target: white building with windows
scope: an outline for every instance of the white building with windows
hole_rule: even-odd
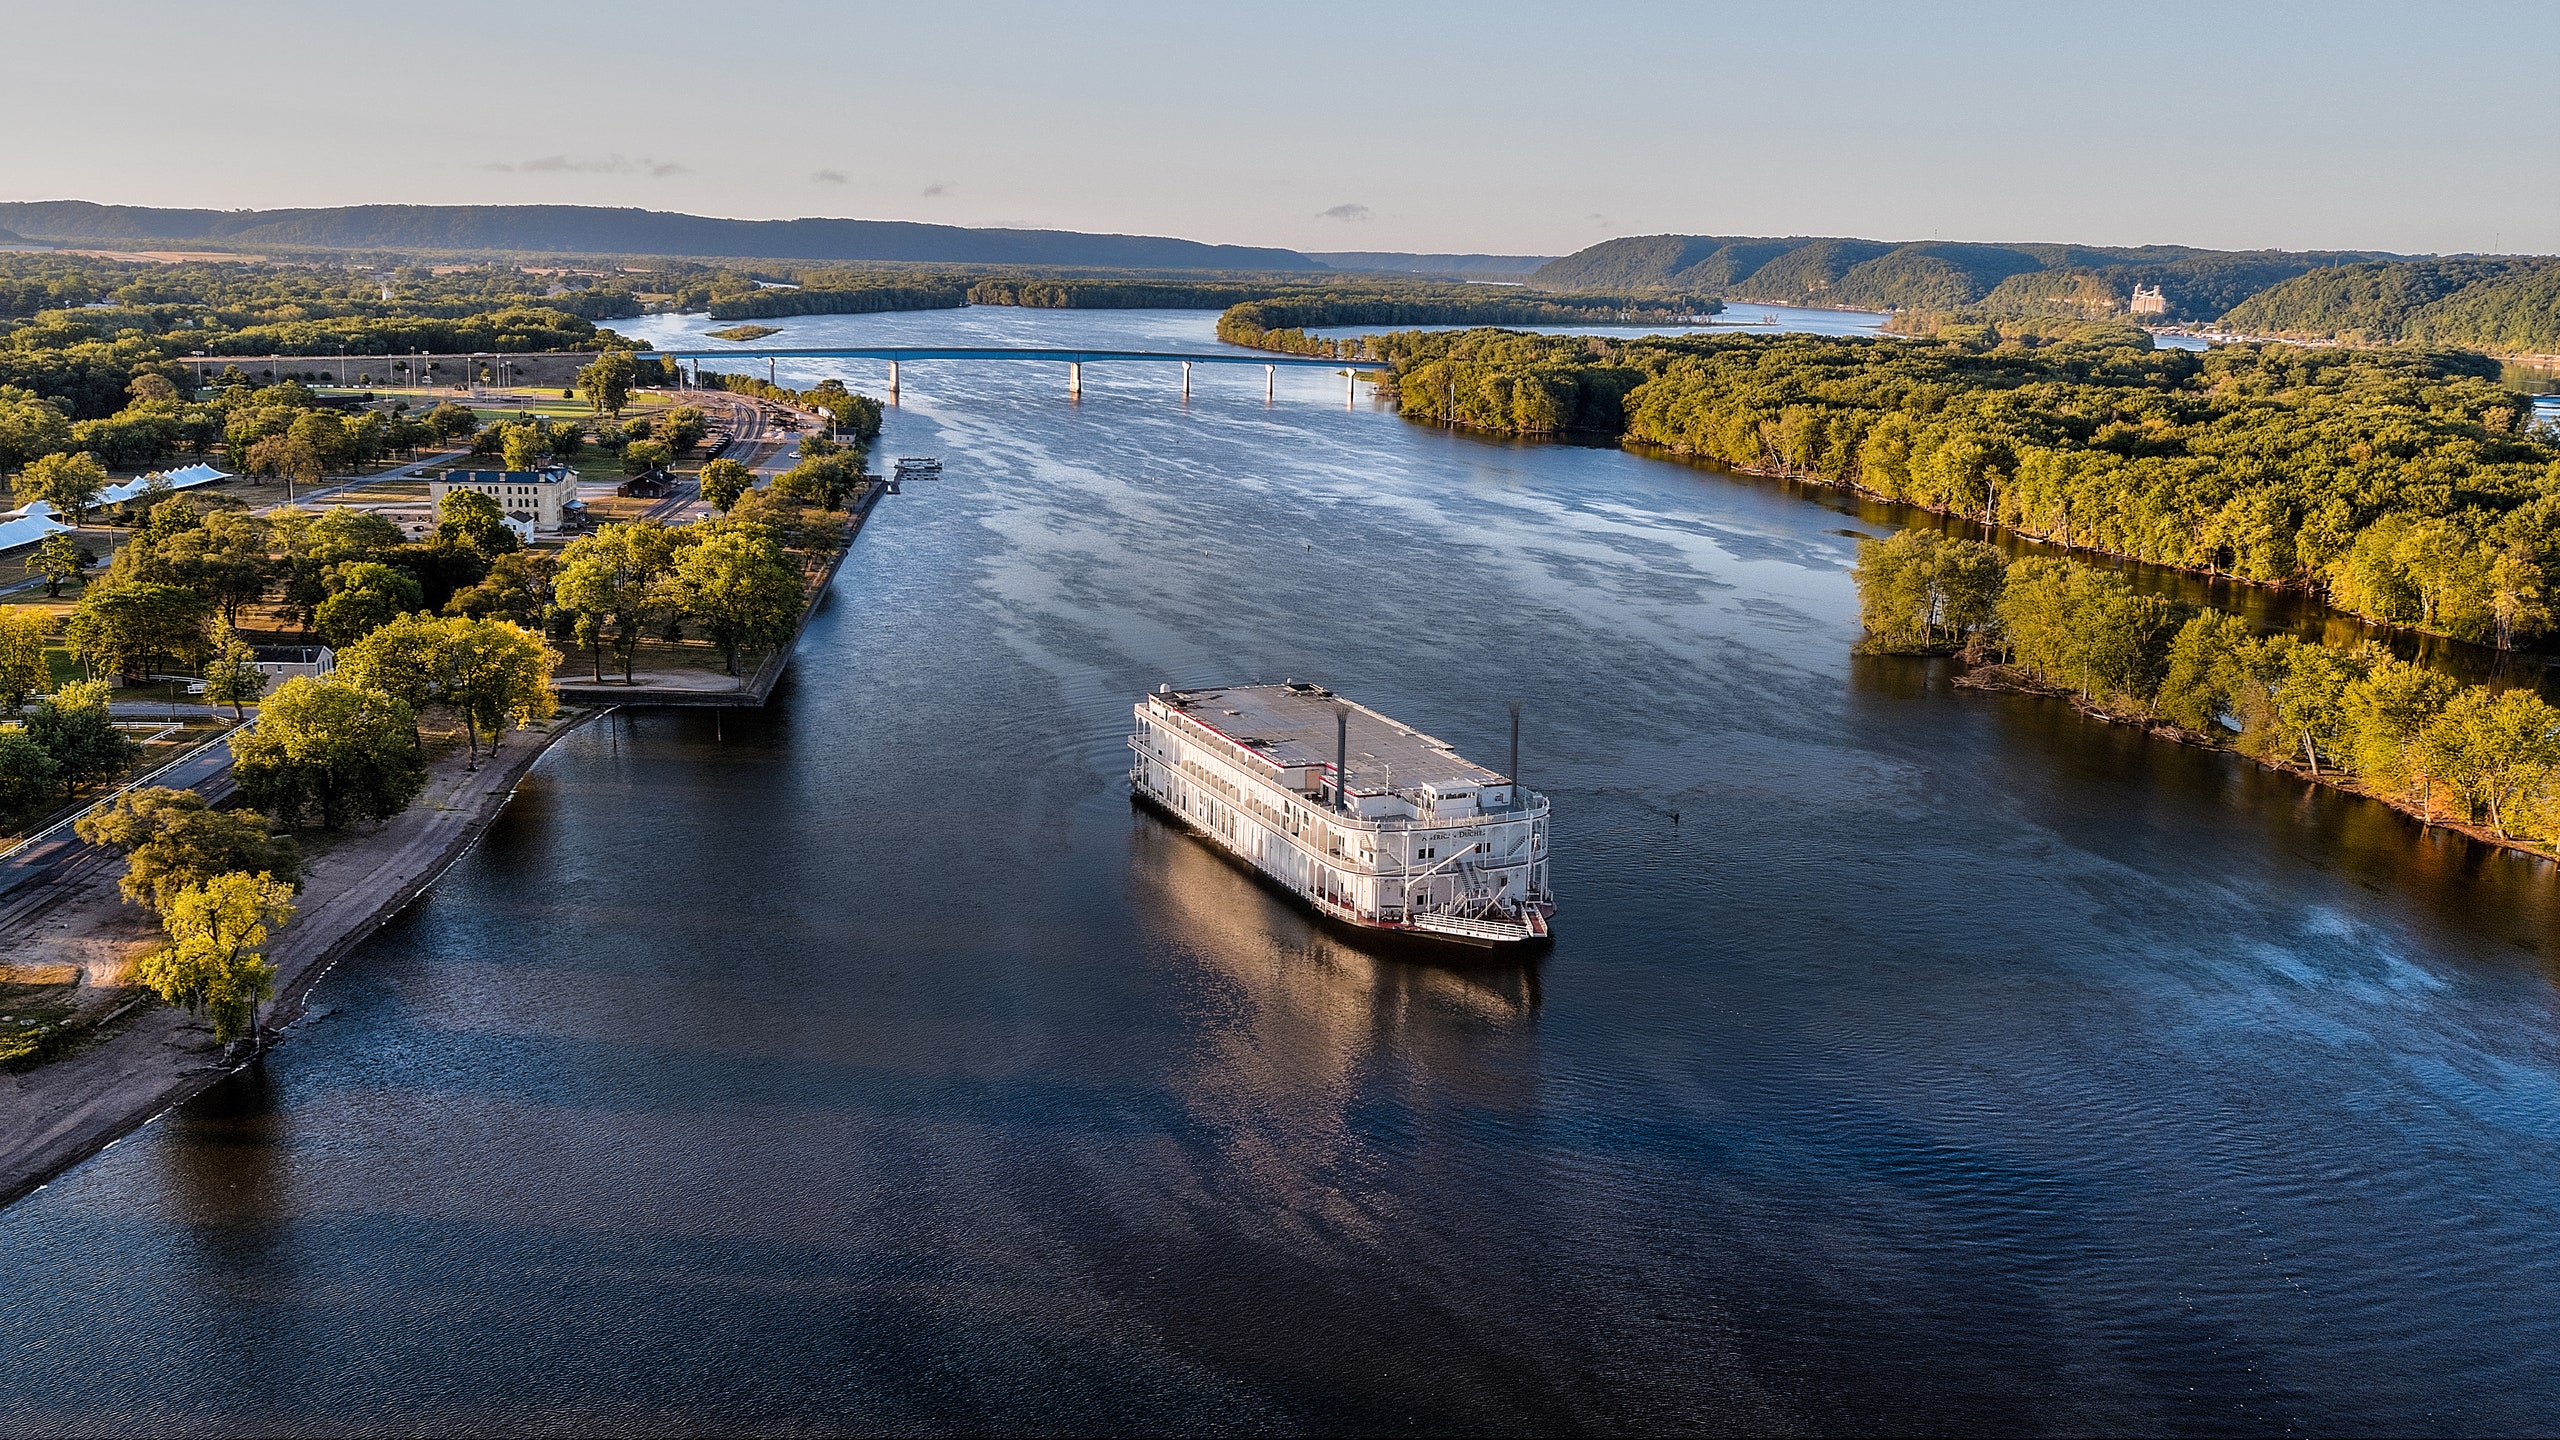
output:
[[[430,500],[439,510],[444,496],[459,489],[491,496],[509,519],[526,523],[537,533],[554,533],[574,525],[583,513],[574,473],[560,466],[528,471],[457,470],[430,477]]]

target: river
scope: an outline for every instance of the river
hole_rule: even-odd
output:
[[[2560,1427],[2560,1046],[2552,867],[2437,836],[2382,808],[2021,697],[1955,691],[1929,662],[1853,659],[1855,508],[1606,448],[1490,443],[1407,424],[1324,374],[1202,368],[1187,409],[1168,368],[1090,366],[1075,405],[1057,365],[914,363],[879,449],[948,464],[877,511],[769,711],[623,713],[545,757],[481,846],[319,987],[312,1016],[274,1056],[0,1213],[0,1432],[371,1430],[1922,1431],[2505,1433]],[[1484,758],[1503,753],[1507,698],[1525,702],[1523,776],[1555,800],[1559,940],[1543,962],[1446,966],[1369,953],[1128,801],[1129,705],[1155,684],[1316,677]],[[1207,313],[972,310],[787,321],[785,341],[1211,344]]]

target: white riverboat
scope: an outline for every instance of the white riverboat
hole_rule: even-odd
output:
[[[1447,744],[1313,684],[1296,682],[1187,690],[1161,689],[1134,707],[1132,789],[1339,922],[1486,947],[1547,940],[1555,903],[1549,887],[1549,806],[1546,798],[1460,756]]]

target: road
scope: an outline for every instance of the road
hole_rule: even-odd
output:
[[[69,816],[41,833],[0,862],[0,931],[29,923],[72,889],[118,859],[113,852],[78,839]],[[216,806],[231,797],[236,788],[231,775],[232,751],[222,739],[201,746],[147,778],[155,785],[195,790]],[[126,702],[112,705],[111,712],[123,718],[163,718],[174,707]],[[204,713],[204,707],[180,706],[176,710]]]

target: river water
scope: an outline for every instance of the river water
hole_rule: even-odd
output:
[[[1599,448],[1492,444],[1409,425],[1323,376],[1202,369],[1187,410],[1164,369],[1089,367],[1080,405],[1054,365],[911,365],[880,453],[942,455],[949,477],[884,502],[767,712],[623,714],[549,754],[479,848],[319,988],[314,1018],[257,1075],[224,1084],[0,1214],[0,1428],[13,1432],[734,1430],[2519,1432],[2560,1426],[2560,1073],[2551,867],[2420,834],[2392,812],[2024,699],[1957,691],[1928,663],[1852,659],[1854,515],[1791,491]],[[1327,681],[1482,758],[1502,753],[1506,698],[1525,701],[1524,776],[1555,798],[1559,941],[1540,964],[1419,964],[1332,934],[1128,799],[1123,742],[1133,698],[1152,686],[1292,676]],[[788,321],[788,340],[1037,340],[1115,348],[1210,343],[1204,314],[978,311]]]

